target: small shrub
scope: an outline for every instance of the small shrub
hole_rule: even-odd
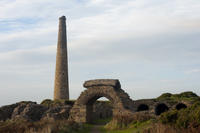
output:
[[[176,123],[177,117],[178,119],[178,114],[177,110],[172,110],[172,111],[161,114],[160,119],[160,121],[164,124],[172,124]]]
[[[46,99],[42,101],[41,104],[47,107],[48,107],[52,106],[53,102],[51,99]]]
[[[179,94],[179,97],[191,98],[192,97],[198,97],[195,93],[188,91],[189,92],[184,92]]]

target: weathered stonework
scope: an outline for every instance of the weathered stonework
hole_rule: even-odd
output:
[[[113,111],[112,103],[109,101],[97,101],[94,103],[93,110],[93,115],[94,121],[96,118],[96,120],[100,119],[111,118],[112,116],[112,112],[113,114],[112,109]]]
[[[59,26],[58,39],[57,48],[56,65],[55,79],[54,92],[54,99],[69,99],[69,93],[68,76],[68,64],[67,47],[66,30],[66,20],[65,16],[63,16],[59,18]]]
[[[120,82],[118,80],[106,79],[102,80],[94,80],[86,81],[84,84],[84,85],[88,89],[81,93],[81,94],[75,103],[73,107],[70,112],[70,119],[77,122],[84,122],[82,123],[88,122],[92,122],[94,116],[93,105],[97,99],[98,99],[101,97],[105,97],[108,99],[109,99],[113,106],[113,118],[116,116],[121,116],[129,114],[133,113],[132,112],[132,101],[129,97],[128,94],[123,91],[120,86]]]
[[[118,80],[116,79],[111,80],[109,79],[100,79],[96,80],[91,80],[87,81],[82,85],[86,88],[88,88],[96,86],[111,86],[115,88],[116,89],[121,88],[121,86]]]
[[[69,105],[65,105],[63,106],[52,107],[50,108],[43,114],[42,119],[45,120],[55,120],[68,119],[69,115],[69,110],[70,112],[71,106]]]
[[[46,113],[47,107],[45,107],[45,106],[34,103],[30,103],[28,104],[21,104],[13,110],[12,116],[12,120],[17,120],[22,119],[28,121],[39,121],[42,117],[44,113],[45,111]]]

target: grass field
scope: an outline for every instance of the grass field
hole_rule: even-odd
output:
[[[151,120],[147,120],[149,121],[139,122],[133,123],[128,126],[127,128],[121,129],[109,130],[104,127],[103,126],[101,130],[102,132],[103,133],[142,133],[142,131],[150,126],[153,121]]]

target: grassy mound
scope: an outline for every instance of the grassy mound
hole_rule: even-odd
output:
[[[195,93],[188,91],[189,92],[185,92],[178,94],[165,93],[160,96],[157,98],[155,99],[158,101],[163,101],[173,104],[177,103],[181,101],[185,101],[188,102],[193,103],[197,101],[200,101],[200,97],[195,94]]]

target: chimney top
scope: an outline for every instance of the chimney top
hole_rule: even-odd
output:
[[[64,16],[62,16],[58,19],[62,20],[66,20],[66,17]]]

